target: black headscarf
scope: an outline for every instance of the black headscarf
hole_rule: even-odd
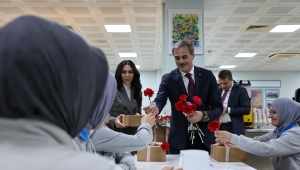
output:
[[[15,118],[26,117],[36,117],[47,120],[57,125],[66,131],[71,137],[75,137],[83,128],[94,111],[102,96],[108,73],[108,67],[106,59],[103,53],[98,49],[90,47],[82,38],[73,33],[63,26],[34,16],[23,16],[11,22],[0,29],[0,117],[7,117]]]

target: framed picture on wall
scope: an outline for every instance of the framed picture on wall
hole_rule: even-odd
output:
[[[251,89],[251,102],[252,108],[262,109],[263,107],[263,89]]]
[[[172,54],[172,46],[176,43],[181,40],[186,40],[193,41],[195,50],[194,53],[197,54],[203,54],[203,50],[202,33],[203,32],[202,28],[203,24],[202,15],[202,9],[169,9],[168,11],[169,27],[169,54]]]
[[[273,100],[279,97],[279,89],[265,89],[265,100],[269,101],[272,100]]]

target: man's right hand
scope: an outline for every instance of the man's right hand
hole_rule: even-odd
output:
[[[124,114],[120,114],[117,118],[116,116],[115,123],[115,127],[118,128],[125,128],[125,126],[121,123],[120,119],[122,116],[126,116]]]
[[[144,110],[146,114],[151,114],[155,116],[159,113],[159,109],[156,107],[147,106],[142,109]]]

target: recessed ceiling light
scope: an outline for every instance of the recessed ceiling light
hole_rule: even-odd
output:
[[[252,57],[256,55],[258,53],[239,53],[234,57]]]
[[[106,29],[107,32],[131,32],[131,28],[130,25],[104,25]]]
[[[233,68],[237,66],[235,65],[223,65],[218,68]]]
[[[293,32],[300,28],[300,25],[279,25],[277,26],[268,32]]]
[[[137,57],[137,53],[119,53],[119,56],[122,57]]]
[[[140,67],[140,65],[135,65],[138,70]]]

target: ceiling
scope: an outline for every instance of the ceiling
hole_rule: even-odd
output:
[[[70,26],[87,41],[91,44],[102,49],[105,53],[109,62],[111,71],[115,70],[118,63],[123,60],[128,58],[119,58],[118,52],[137,52],[138,58],[130,58],[134,63],[140,65],[142,71],[152,71],[162,68],[162,4],[164,0],[0,0],[0,26],[4,25],[13,19],[24,14],[38,15],[58,22],[66,26]],[[206,68],[213,70],[221,70],[217,67],[221,65],[238,65],[231,70],[242,71],[300,71],[300,56],[295,56],[291,58],[267,58],[268,55],[280,52],[300,52],[300,29],[292,33],[269,33],[268,31],[275,26],[281,24],[289,25],[294,24],[300,24],[300,0],[204,0],[204,22],[205,64]],[[131,25],[132,33],[107,33],[104,27],[105,24],[114,25],[123,24],[127,24]],[[251,58],[235,58],[234,56],[240,52],[246,52],[259,53]],[[266,29],[248,32],[244,30],[250,25],[267,25]]]

